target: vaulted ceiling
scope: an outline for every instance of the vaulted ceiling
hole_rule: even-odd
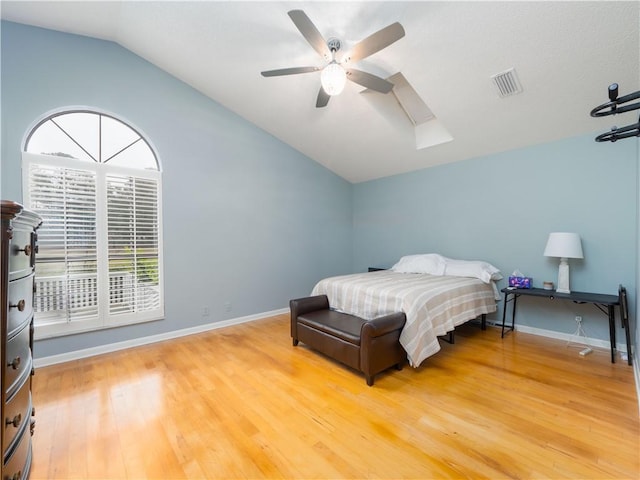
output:
[[[39,2],[3,0],[0,5],[2,19],[113,41],[153,63],[351,182],[359,182],[582,134],[603,132],[616,124],[620,126],[638,121],[637,111],[598,119],[589,116],[590,109],[607,101],[607,85],[618,82],[621,96],[640,89],[640,2],[270,2],[144,1]],[[357,63],[355,67],[385,78],[400,72],[437,118],[438,131],[444,129],[452,140],[417,149],[416,136],[433,135],[435,124],[413,125],[393,95],[367,91],[352,82],[324,108],[314,107],[320,84],[320,72],[268,78],[259,75],[262,70],[299,66],[322,66],[326,63],[300,33],[287,14],[288,10],[303,9],[325,39],[339,38],[345,51],[365,37],[394,22],[401,22],[407,35],[390,46]],[[501,98],[490,77],[514,67],[522,87],[522,93]]]

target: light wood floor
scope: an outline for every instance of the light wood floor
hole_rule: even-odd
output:
[[[442,350],[417,369],[408,368],[379,375],[374,386],[368,388],[362,376],[304,347],[291,347],[287,314],[189,337],[36,370],[34,381],[34,402],[36,409],[32,479],[77,478],[194,478],[435,478],[574,478],[579,479],[638,478],[640,446],[638,406],[632,368],[621,361],[612,366],[607,350],[599,350],[587,357],[578,356],[579,348],[567,348],[564,343],[516,332],[501,341],[499,329],[490,328],[483,333],[475,324],[459,328],[454,345],[442,342]]]

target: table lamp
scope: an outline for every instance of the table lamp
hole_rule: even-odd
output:
[[[556,292],[561,293],[570,293],[569,282],[569,269],[568,258],[584,258],[582,249],[580,236],[575,233],[555,232],[549,234],[549,236],[544,253],[544,256],[560,258],[560,262]]]

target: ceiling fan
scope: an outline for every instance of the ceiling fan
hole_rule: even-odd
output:
[[[288,14],[300,32],[311,46],[329,63],[322,67],[311,66],[287,68],[260,72],[265,77],[299,74],[321,71],[321,84],[316,103],[316,108],[325,107],[328,103],[331,96],[340,94],[347,79],[367,88],[382,93],[387,93],[391,91],[394,85],[390,82],[375,75],[349,67],[350,64],[357,62],[387,47],[404,36],[405,32],[401,24],[396,22],[372,34],[355,45],[351,51],[337,57],[341,47],[340,39],[332,38],[326,41],[306,14],[301,10],[290,10]]]

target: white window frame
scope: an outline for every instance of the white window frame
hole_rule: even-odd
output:
[[[164,278],[163,253],[162,173],[160,170],[138,169],[52,155],[43,155],[22,151],[22,168],[23,200],[28,209],[32,201],[29,186],[29,177],[30,167],[35,164],[89,171],[96,174],[96,224],[98,295],[98,314],[96,318],[74,321],[63,321],[59,320],[47,323],[39,323],[37,312],[34,320],[35,338],[39,339],[55,337],[164,319]],[[107,228],[108,223],[107,198],[107,185],[106,178],[109,174],[155,180],[157,187],[158,243],[158,287],[160,298],[159,309],[115,315],[109,315],[109,258]],[[127,123],[110,115],[128,126]],[[102,114],[95,111],[91,113]]]

